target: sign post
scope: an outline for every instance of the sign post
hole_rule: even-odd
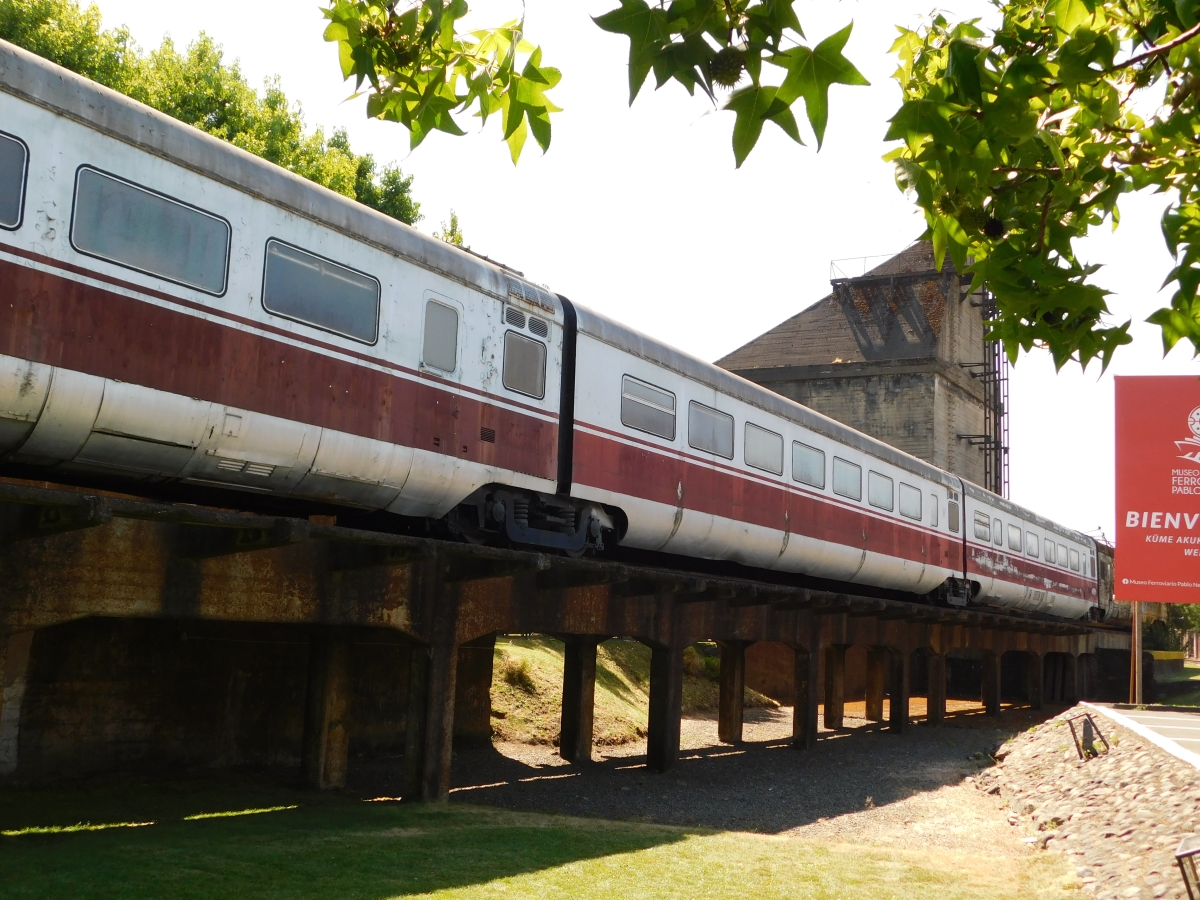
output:
[[[1118,376],[1115,380],[1116,414],[1116,462],[1117,550],[1115,554],[1114,598],[1132,603],[1132,621],[1130,702],[1143,703],[1142,677],[1141,602],[1200,603],[1200,378],[1189,376]]]
[[[1139,601],[1132,601],[1133,626],[1131,644],[1131,674],[1129,703],[1136,705],[1143,705],[1143,676],[1141,612]]]

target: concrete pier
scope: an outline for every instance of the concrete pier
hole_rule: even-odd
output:
[[[718,738],[722,743],[737,744],[742,741],[744,712],[745,676],[746,664],[745,657],[746,643],[739,641],[718,641],[720,656],[718,719]]]
[[[561,757],[571,762],[588,762],[591,758],[593,739],[597,649],[601,639],[593,636],[566,636],[564,640],[564,670],[559,748]]]

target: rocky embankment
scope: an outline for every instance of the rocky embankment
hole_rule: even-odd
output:
[[[1094,712],[1093,717],[1112,745],[1110,751],[1086,761],[1079,760],[1067,720],[1088,710],[1076,707],[1008,741],[995,754],[998,763],[975,779],[979,788],[1006,800],[1010,824],[1015,826],[1030,818],[1037,830],[1036,843],[1044,849],[1069,854],[1083,888],[1102,900],[1113,898],[1186,898],[1186,893],[1173,854],[1183,836],[1200,830],[1200,771]]]

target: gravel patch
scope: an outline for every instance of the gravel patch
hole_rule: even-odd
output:
[[[1079,760],[1066,719],[1087,712],[1078,706],[1017,737],[997,751],[998,765],[981,774],[976,783],[982,791],[1005,801],[1009,820],[1014,826],[1036,827],[1035,845],[1061,851],[1069,856],[1085,890],[1095,893],[1098,900],[1168,898],[1182,898],[1186,895],[1173,854],[1182,836],[1200,829],[1200,771],[1100,715],[1093,716],[1103,733],[1114,744],[1109,752],[1087,761]]]
[[[867,722],[850,706],[843,730],[821,730],[815,750],[799,752],[790,746],[791,710],[746,710],[745,743],[734,747],[718,743],[716,718],[687,718],[682,722],[680,763],[666,775],[645,769],[645,741],[597,751],[593,764],[568,766],[551,747],[516,744],[460,746],[455,752],[452,800],[514,809],[790,836],[827,842],[935,849],[997,857],[1027,857],[1036,851],[1021,838],[1035,834],[1033,827],[1015,828],[1007,823],[1000,798],[975,789],[974,780],[982,768],[991,765],[990,750],[1045,715],[1022,710],[1007,712],[999,723],[976,714],[950,718],[946,727],[934,729],[918,723],[901,735],[892,734],[881,724]]]

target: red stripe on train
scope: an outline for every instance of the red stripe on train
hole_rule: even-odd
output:
[[[988,577],[998,577],[1007,582],[1018,584],[1037,590],[1047,590],[1091,600],[1091,590],[1097,586],[1095,581],[1084,576],[1052,567],[1044,563],[994,550],[973,545],[969,545],[967,574]],[[990,560],[993,565],[992,569],[979,564],[980,559]],[[1047,588],[1045,584],[1046,579],[1052,580],[1053,588]],[[1004,567],[1005,571],[996,572],[998,566]]]
[[[259,335],[0,259],[0,279],[6,302],[0,304],[0,353],[379,440],[418,448],[550,479],[556,478],[557,424],[445,390],[429,380],[414,381]],[[482,426],[496,431],[495,444],[479,440]]]
[[[961,540],[849,509],[815,496],[791,489],[785,482],[775,485],[691,462],[682,453],[629,444],[576,429],[574,442],[573,479],[576,483],[674,506],[680,503],[678,492],[681,485],[683,508],[751,524],[834,543],[859,548],[911,561],[962,570]]]

